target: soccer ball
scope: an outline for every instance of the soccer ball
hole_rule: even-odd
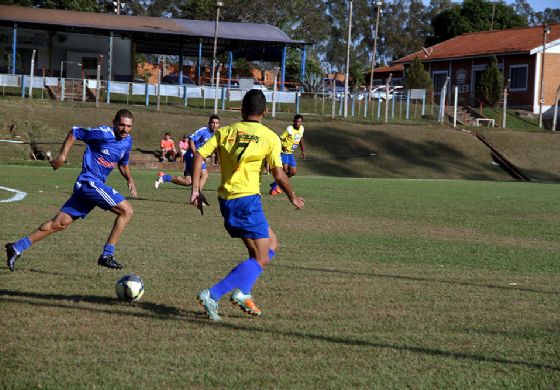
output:
[[[144,292],[144,284],[140,277],[134,274],[122,276],[116,283],[115,288],[116,295],[119,300],[129,301],[130,302],[138,300],[141,298]]]

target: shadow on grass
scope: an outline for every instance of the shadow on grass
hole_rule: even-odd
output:
[[[363,276],[375,278],[383,278],[422,282],[432,282],[446,284],[450,284],[466,286],[485,287],[483,288],[511,290],[547,294],[560,295],[560,291],[550,291],[514,286],[507,286],[469,282],[451,281],[432,278],[417,277],[409,276],[368,273],[364,273],[335,269],[330,269],[306,267],[289,265],[274,264],[274,267],[311,271],[331,273],[335,273],[339,275],[348,275]]]
[[[142,313],[117,310],[113,307],[123,305],[113,298],[100,296],[51,294],[44,294],[0,289],[0,301],[11,301],[18,304],[23,304],[89,311],[93,311],[108,314],[113,314],[167,320],[184,320],[196,323],[201,323],[207,326],[245,332],[269,334],[276,336],[284,336],[361,347],[366,347],[416,353],[426,355],[480,362],[486,362],[548,370],[560,371],[560,366],[522,360],[516,360],[450,351],[419,346],[390,344],[353,338],[339,337],[303,332],[277,330],[266,327],[258,328],[223,322],[215,322],[204,320],[205,316],[201,312],[188,311],[165,305],[147,302],[137,302],[128,305],[132,307],[137,307],[146,311]],[[85,302],[89,303],[112,306],[113,308],[99,308],[70,306],[60,303],[38,302],[34,300]]]

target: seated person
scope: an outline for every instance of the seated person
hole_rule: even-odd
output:
[[[168,132],[169,133],[165,133],[164,139],[161,140],[160,145],[162,156],[161,154],[160,162],[165,162],[163,161],[167,158],[169,162],[173,162],[175,161],[175,157],[177,153],[174,142],[171,138],[171,134]]]
[[[184,135],[182,139],[179,143],[179,156],[181,160],[181,162],[184,162],[184,156],[187,152],[189,148],[189,146],[188,135]]]

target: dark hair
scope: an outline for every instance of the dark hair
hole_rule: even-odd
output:
[[[218,115],[211,115],[209,118],[208,122],[210,122],[215,119],[219,121],[220,121],[220,119]]]
[[[244,97],[242,103],[242,112],[243,116],[254,115],[259,115],[263,114],[266,110],[266,99],[262,91],[256,89],[252,89],[247,92]]]
[[[301,119],[303,122],[303,115],[299,114],[298,114],[294,116],[293,120],[295,121],[299,119]]]
[[[123,117],[126,118],[133,120],[133,116],[131,112],[129,110],[125,109],[120,109],[116,114],[114,120],[116,122],[120,121]]]
[[[168,135],[171,136],[171,133],[167,132],[163,135],[166,136]]]

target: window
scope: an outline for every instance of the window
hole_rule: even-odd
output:
[[[528,65],[524,65],[514,65],[510,66],[510,72],[509,76],[510,82],[510,91],[527,91],[528,77]]]
[[[434,91],[436,94],[440,93],[444,85],[448,75],[448,71],[434,71],[432,74],[433,83],[434,87]]]

